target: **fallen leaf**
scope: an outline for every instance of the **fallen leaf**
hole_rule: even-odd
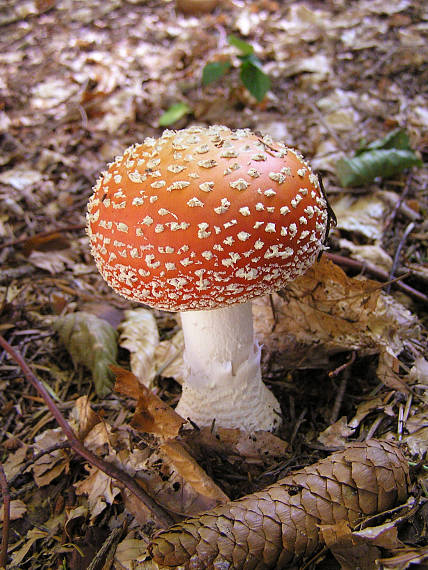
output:
[[[195,514],[224,502],[227,497],[210,479],[197,463],[179,443],[167,442],[165,447],[161,446],[158,450],[154,451],[135,474],[136,479],[141,481],[148,494],[155,499],[157,503],[172,513],[185,516]],[[134,502],[133,508],[138,507]]]
[[[67,237],[62,234],[57,232],[44,236],[36,236],[29,238],[24,242],[23,247],[24,255],[28,256],[33,250],[42,251],[49,251],[49,252],[67,249],[70,247],[70,242]]]
[[[343,416],[323,431],[319,435],[317,439],[321,444],[328,448],[340,447],[347,443],[350,436],[354,434],[355,429],[349,426],[346,416]]]
[[[227,496],[213,481],[186,450],[180,442],[174,441],[168,441],[160,445],[160,452],[165,454],[175,470],[183,479],[186,485],[191,487],[198,497],[192,504],[191,511],[192,513],[213,508],[219,504],[223,504],[229,500]]]
[[[413,548],[409,547],[404,548],[399,550],[398,553],[391,557],[387,558],[379,558],[377,562],[382,565],[382,570],[404,570],[419,563],[423,569],[427,565],[422,566],[423,562],[428,560],[428,547]]]
[[[332,197],[330,201],[337,218],[337,228],[351,232],[356,232],[371,240],[379,241],[382,239],[385,219],[390,210],[390,208],[380,193],[376,192],[375,193],[363,196],[357,196],[349,194],[343,194],[338,197]]]
[[[15,452],[9,453],[5,462],[4,460],[3,466],[6,478],[9,481],[15,477],[19,473],[24,462],[25,462],[28,449],[28,445],[22,445]]]
[[[110,392],[112,383],[112,374],[109,367],[115,363],[117,355],[116,331],[105,321],[89,313],[80,311],[63,317],[57,317],[54,327],[70,354],[75,366],[82,364],[91,370],[97,395],[101,397],[105,396]]]
[[[120,489],[117,484],[113,479],[97,468],[92,466],[86,466],[90,474],[85,478],[77,482],[74,486],[77,495],[87,495],[89,506],[91,516],[92,523],[100,513],[109,505],[113,504],[116,496],[120,493]]]
[[[143,384],[151,388],[155,377],[155,352],[159,342],[159,336],[157,324],[152,311],[147,309],[125,310],[125,318],[119,326],[119,345],[123,348],[127,349],[131,354],[130,363],[132,371]]]
[[[130,532],[117,546],[115,553],[115,561],[119,568],[127,570],[139,570],[140,568],[139,561],[142,561],[148,555],[147,550],[148,541],[134,538],[134,532]]]
[[[341,521],[332,525],[320,525],[320,532],[323,540],[341,566],[342,570],[354,570],[358,568],[361,570],[372,570],[375,566],[375,561],[380,557],[380,549],[375,546],[367,544],[363,541],[356,538],[352,532],[348,522],[346,521]]]
[[[77,434],[79,438],[83,440],[96,424],[100,423],[100,417],[92,410],[88,396],[81,396],[76,400],[71,413],[72,418],[77,426]]]
[[[186,374],[186,368],[183,357],[184,349],[184,337],[183,332],[181,329],[170,339],[161,341],[155,349],[154,362],[156,373],[162,376],[174,378],[178,383],[182,384]]]
[[[36,484],[40,487],[50,484],[55,479],[64,472],[68,472],[70,459],[69,455],[64,449],[57,449],[42,456],[33,463],[32,468]],[[45,451],[58,444],[67,440],[60,427],[46,430],[35,438],[35,452]]]
[[[388,273],[389,273],[392,267],[393,261],[390,255],[379,245],[357,245],[350,241],[345,239],[340,239],[339,242],[340,247],[351,252],[351,257],[360,261],[364,264],[368,262]]]
[[[49,532],[48,532],[34,528],[28,531],[25,537],[23,545],[19,549],[14,551],[11,558],[11,566],[14,567],[19,568],[36,541],[40,539],[44,539],[49,536]]]
[[[31,168],[24,163],[21,163],[20,165],[12,169],[4,171],[0,175],[0,183],[12,186],[16,190],[20,191],[32,187],[41,182],[43,178],[40,172]]]
[[[41,251],[33,250],[28,258],[29,263],[48,272],[52,275],[56,275],[64,272],[67,268],[71,268],[74,264],[74,260],[72,252],[70,250],[62,251]]]
[[[285,286],[280,296],[273,295],[274,314],[268,298],[258,298],[253,301],[254,324],[257,337],[264,347],[275,355],[282,368],[289,369],[293,367],[304,368],[328,366],[328,356],[344,350],[359,350],[361,354],[374,354],[386,350],[396,356],[406,347],[412,352],[418,352],[422,329],[417,317],[388,295],[381,293],[379,283],[370,280],[348,277],[343,270],[326,259],[322,259],[302,276]]]
[[[113,370],[116,375],[116,381],[115,390],[132,397],[138,400],[134,415],[130,424],[139,431],[149,433],[155,434],[164,438],[172,438],[178,435],[181,427],[185,422],[174,410],[146,387],[138,382],[137,378],[130,372],[115,366]]]
[[[12,521],[22,518],[27,511],[27,507],[23,501],[18,499],[10,500],[10,507],[9,520]],[[0,513],[0,519],[3,523],[4,519],[4,504]]]
[[[390,388],[391,388],[400,392],[408,394],[409,393],[409,389],[404,378],[399,376],[400,362],[389,347],[384,347],[380,350],[378,366],[376,373],[381,382]]]

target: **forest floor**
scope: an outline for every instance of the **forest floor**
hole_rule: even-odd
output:
[[[28,378],[33,373],[85,446],[106,462],[140,479],[159,505],[179,519],[220,502],[256,491],[290,471],[321,459],[349,442],[377,438],[400,442],[414,472],[410,501],[397,522],[387,517],[388,538],[373,540],[358,560],[362,568],[405,568],[417,563],[428,568],[428,390],[428,364],[426,358],[428,287],[428,171],[415,167],[349,187],[342,185],[335,165],[340,158],[353,156],[360,148],[401,128],[419,159],[426,159],[428,149],[427,66],[428,9],[424,1],[396,0],[256,1],[220,0],[215,10],[199,15],[177,12],[174,0],[12,0],[0,8],[0,333],[7,342],[0,351],[0,459],[5,477],[0,477],[1,498],[12,500],[2,528],[9,524],[7,566],[25,569],[148,568],[145,547],[154,527],[153,515],[128,488],[124,480],[113,478],[79,455]],[[150,407],[150,396],[137,391],[132,376],[116,369],[120,381],[113,390],[109,362],[150,380],[155,394],[172,407],[179,399],[183,341],[175,315],[138,307],[117,296],[102,280],[92,259],[85,230],[86,205],[100,171],[129,145],[162,132],[159,121],[171,128],[222,123],[232,128],[247,127],[298,148],[320,174],[338,221],[330,236],[328,256],[300,282],[254,305],[255,329],[263,348],[263,378],[281,402],[284,420],[277,435],[259,433],[250,439],[238,431],[219,432],[217,440],[193,428],[178,436],[170,409],[147,425],[143,402]],[[271,87],[259,103],[241,83],[239,49],[228,41],[230,33],[252,46]],[[204,86],[201,77],[206,63],[230,61],[230,68],[220,80]],[[340,568],[333,554],[325,549],[304,568]],[[66,315],[74,315],[73,334],[67,332]],[[13,358],[5,349],[9,345],[20,353]],[[163,114],[175,104],[176,117]],[[93,370],[101,362],[103,374]],[[7,560],[2,550],[0,565]]]

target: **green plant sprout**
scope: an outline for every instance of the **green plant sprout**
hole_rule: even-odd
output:
[[[187,104],[183,102],[179,102],[171,105],[160,117],[158,122],[159,126],[164,127],[170,126],[186,115],[192,112],[191,108]]]
[[[241,52],[238,58],[240,61],[240,78],[244,86],[257,101],[261,102],[269,89],[271,84],[270,79],[263,71],[261,62],[255,54],[253,46],[232,34],[227,37],[228,44],[235,47]],[[210,62],[205,65],[202,75],[202,81],[203,85],[208,85],[221,78],[228,72],[232,65],[230,59],[220,61]]]

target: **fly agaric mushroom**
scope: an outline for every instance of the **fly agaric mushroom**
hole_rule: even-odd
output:
[[[125,298],[167,311],[180,311],[185,342],[185,361],[188,374],[176,412],[201,426],[208,425],[214,420],[222,427],[236,427],[247,430],[274,430],[280,423],[280,405],[261,380],[260,349],[253,332],[251,299],[278,290],[288,281],[300,275],[313,264],[323,247],[328,225],[328,207],[317,178],[299,153],[266,137],[261,137],[246,129],[233,130],[219,125],[208,127],[192,127],[178,131],[166,130],[160,138],[146,138],[144,142],[130,147],[108,167],[96,184],[88,206],[87,224],[91,250],[99,270],[109,285]]]

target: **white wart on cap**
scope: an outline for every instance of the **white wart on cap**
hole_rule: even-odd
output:
[[[97,183],[89,203],[87,220],[91,249],[99,270],[109,285],[126,298],[169,311],[205,310],[248,301],[255,297],[280,289],[284,283],[300,275],[312,264],[323,247],[328,217],[327,206],[317,178],[299,153],[267,137],[261,138],[247,129],[233,131],[223,126],[193,127],[179,131],[165,131],[159,139],[150,138],[129,148],[109,166]]]

